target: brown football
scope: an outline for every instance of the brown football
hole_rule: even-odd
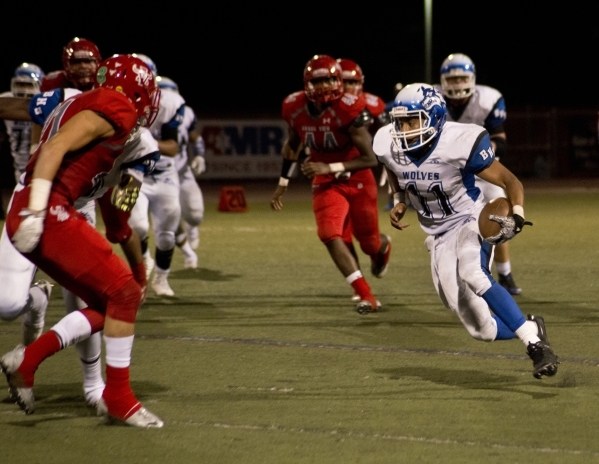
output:
[[[487,238],[497,234],[500,231],[501,227],[498,223],[489,219],[489,215],[506,216],[512,216],[512,205],[508,198],[500,197],[488,202],[481,211],[478,221],[479,230],[482,237]]]

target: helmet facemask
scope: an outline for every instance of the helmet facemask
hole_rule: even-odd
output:
[[[427,112],[421,109],[415,110],[410,110],[406,107],[399,106],[392,109],[390,114],[392,126],[390,133],[394,144],[398,150],[405,151],[409,151],[417,149],[425,145],[437,136],[437,130],[431,126],[431,119]],[[417,128],[411,128],[407,130],[402,130],[402,123],[406,120],[414,120],[417,119]]]
[[[443,95],[447,98],[455,100],[468,98],[474,93],[476,81],[474,73],[466,71],[457,68],[451,70],[447,73],[441,75],[441,83]]]

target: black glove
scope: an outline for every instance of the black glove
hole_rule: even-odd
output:
[[[522,217],[520,215],[514,214],[513,216],[515,224],[514,232],[517,234],[520,233],[525,225],[528,225],[533,226],[532,222],[528,221],[527,221]]]

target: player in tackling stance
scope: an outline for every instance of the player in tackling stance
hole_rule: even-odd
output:
[[[103,330],[106,350],[106,383],[98,409],[99,414],[128,425],[140,427],[162,427],[163,421],[142,407],[132,391],[129,380],[129,368],[134,335],[134,322],[142,296],[142,290],[125,262],[114,253],[109,242],[92,227],[74,207],[75,200],[101,187],[103,178],[111,169],[139,127],[150,125],[158,110],[160,94],[151,71],[141,60],[130,55],[113,55],[98,68],[96,88],[67,100],[54,110],[44,127],[40,144],[27,166],[24,181],[25,188],[15,193],[6,223],[7,233],[16,249],[60,284],[74,293],[87,303],[88,307],[70,314],[26,348],[19,346],[0,359],[0,366],[7,377],[11,396],[28,414],[34,411],[33,385],[35,372],[42,361],[77,340],[71,340],[72,324],[86,328],[87,334]]]
[[[394,195],[395,206],[390,212],[391,225],[401,231],[409,225],[400,223],[406,211],[406,192],[417,213],[421,227],[428,235],[425,244],[430,254],[433,283],[444,305],[454,312],[471,335],[476,339],[489,342],[493,340],[519,338],[527,346],[527,352],[533,363],[533,375],[537,378],[556,375],[559,361],[548,342],[543,318],[530,315],[526,318],[508,291],[492,279],[489,268],[494,246],[512,238],[528,223],[524,219],[524,194],[521,182],[506,168],[494,159],[494,152],[488,132],[479,125],[446,122],[447,111],[446,104],[439,91],[427,84],[416,83],[406,86],[397,94],[391,113],[391,123],[378,131],[374,140],[374,151],[387,170]],[[504,189],[513,205],[513,217],[496,217],[502,228],[498,234],[483,241],[479,233],[477,218],[484,204],[483,196],[473,180],[475,175]]]

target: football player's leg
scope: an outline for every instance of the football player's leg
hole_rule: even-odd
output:
[[[143,259],[146,272],[146,280],[149,280],[151,274],[154,267],[154,261],[149,250],[148,244],[149,240],[150,221],[149,216],[149,204],[151,196],[154,195],[156,188],[155,184],[150,177],[145,177],[140,192],[139,196],[129,218],[129,226],[139,235]]]
[[[380,304],[373,295],[370,287],[361,272],[357,262],[343,240],[344,227],[350,206],[342,186],[322,186],[314,192],[313,201],[313,208],[316,219],[318,235],[320,239],[325,245],[336,266],[359,297],[356,309],[360,314],[364,314],[375,311],[379,308]]]
[[[37,269],[34,264],[18,252],[11,243],[6,233],[5,227],[3,227],[0,239],[0,280],[5,291],[0,292],[0,319],[10,321],[22,316],[22,330],[23,344],[27,345],[40,336],[43,330],[46,311],[51,290],[51,284],[45,281],[41,281],[35,285],[30,286]]]
[[[152,282],[152,287],[157,295],[169,296],[173,296],[174,292],[168,282],[168,275],[170,271],[173,253],[175,246],[175,235],[181,219],[181,207],[179,201],[179,189],[178,178],[175,172],[174,177],[169,177],[161,178],[159,182],[160,187],[159,194],[153,196],[150,202],[150,209],[156,246],[156,254],[155,252],[156,266],[155,273]],[[176,182],[171,180],[176,178]]]
[[[198,227],[204,219],[204,203],[202,193],[198,185],[189,168],[180,176],[180,201],[182,221],[177,236],[177,244],[184,255],[184,266],[187,268],[196,268],[198,259],[196,254],[193,250],[199,246],[199,231]]]

